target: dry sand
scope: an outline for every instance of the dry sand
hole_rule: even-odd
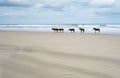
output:
[[[120,35],[111,35],[91,34],[82,34],[76,33],[78,34],[72,33],[52,33],[32,32],[7,32],[1,31],[0,34],[0,78],[120,78]]]

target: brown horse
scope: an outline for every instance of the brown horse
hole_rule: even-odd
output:
[[[74,32],[75,32],[75,29],[73,28],[72,28],[67,31]]]
[[[64,29],[62,28],[53,28],[51,29],[55,32],[64,32]]]
[[[64,29],[63,28],[59,28],[58,31],[63,32],[64,32]]]
[[[98,28],[93,28],[93,31],[94,29],[96,34],[96,31],[100,32],[100,29]]]
[[[82,32],[80,33],[84,33],[85,31],[85,29],[84,28],[80,28],[78,29]]]
[[[53,28],[51,29],[55,32],[58,32],[58,29],[57,28]]]

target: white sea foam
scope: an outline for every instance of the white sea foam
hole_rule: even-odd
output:
[[[95,32],[91,29],[94,27],[99,28],[101,29],[101,33],[108,34],[120,34],[120,24],[112,24],[114,25],[110,24],[105,25],[99,24],[94,25],[96,24],[83,24],[85,25],[81,24],[76,25],[78,24],[67,24],[61,25],[63,24],[59,25],[55,24],[57,25],[0,25],[0,30],[13,31],[30,31],[45,32],[52,32],[51,28],[55,27],[56,28],[64,28],[65,30],[65,32],[69,32],[68,29],[71,28],[75,28],[76,30],[76,32],[80,32],[79,29],[79,27],[85,28],[86,33],[93,33]]]

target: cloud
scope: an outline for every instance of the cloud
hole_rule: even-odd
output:
[[[0,2],[0,6],[3,7],[29,7],[34,5],[30,2],[30,0],[25,1],[21,0],[1,0]]]
[[[101,7],[97,10],[95,12],[96,15],[101,15],[101,16],[113,18],[113,17],[120,16],[120,9],[119,11],[120,7],[120,0],[113,0],[115,1],[111,0],[110,0],[109,4],[110,2],[112,6],[102,7],[101,9]],[[113,4],[115,5],[112,5]]]
[[[57,5],[58,6],[56,6],[48,4],[45,4],[41,6],[42,9],[49,10],[59,11],[63,11],[63,8],[65,7]]]
[[[120,16],[120,12],[108,11],[110,12],[106,11],[108,12],[96,12],[96,14],[109,16]]]
[[[117,0],[91,0],[90,5],[96,7],[111,7],[115,5],[116,1]]]
[[[0,7],[0,16],[17,16],[28,15],[27,11],[28,12],[29,11],[30,13],[30,10],[29,10],[25,8],[22,8],[18,7],[20,8],[16,7],[18,8],[14,7],[8,7],[10,8],[6,7]],[[18,11],[18,9],[19,9],[19,10]]]
[[[89,2],[89,0],[80,0],[79,2],[78,0],[59,0],[59,1],[58,0],[44,0],[37,3],[38,5],[39,6],[40,3],[40,9],[53,10],[53,11],[68,11],[68,8],[70,10],[71,7],[80,8],[81,7],[87,6]],[[42,6],[41,5],[42,5]],[[38,8],[39,8],[39,7]],[[73,9],[72,10],[73,10]]]
[[[101,9],[95,12],[96,15],[101,15],[105,17],[113,17],[120,16],[120,11],[118,9],[114,8],[104,8],[102,9]]]
[[[70,19],[72,23],[72,21],[77,21],[82,20],[80,21],[85,21],[87,20],[92,21],[94,17],[94,20],[96,20],[100,18],[102,19],[100,20],[105,20],[102,18],[107,18],[105,19],[109,18],[107,17],[115,19],[114,16],[119,16],[120,14],[120,10],[119,12],[120,6],[120,0],[0,0],[0,16],[6,17],[6,20],[9,19],[9,16],[14,17],[23,19],[27,18],[32,20],[32,19],[37,21],[41,20],[42,22],[42,19],[47,20],[49,18],[55,21],[55,19],[60,20],[64,20],[63,22],[66,20]]]

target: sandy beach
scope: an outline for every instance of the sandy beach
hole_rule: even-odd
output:
[[[0,78],[120,78],[120,35],[114,35],[94,34],[90,34],[70,33],[57,33],[49,32],[51,33],[39,32],[18,32],[0,31]]]

